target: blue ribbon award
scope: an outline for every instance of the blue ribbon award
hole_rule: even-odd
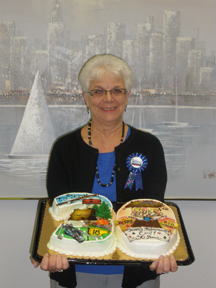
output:
[[[142,177],[141,172],[142,172],[147,168],[148,162],[146,157],[141,154],[137,152],[138,153],[132,153],[126,160],[126,165],[129,171],[130,171],[127,182],[126,183],[124,188],[125,188],[129,187],[131,191],[133,185],[135,181],[136,192],[139,189],[143,189]]]

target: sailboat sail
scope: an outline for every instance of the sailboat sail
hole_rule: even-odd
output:
[[[135,127],[140,130],[151,133],[153,129],[149,129],[145,128],[146,124],[145,126],[145,116],[143,115],[144,113],[144,107],[138,106],[136,107],[134,107],[134,108],[131,121],[131,127],[132,125],[133,127],[134,123],[135,114],[138,114],[139,116],[138,125],[136,126],[135,124]],[[142,102],[142,94],[139,95],[140,99],[141,104]],[[137,101],[137,96],[135,100],[135,106]],[[138,113],[137,111],[138,108]]]
[[[177,128],[180,127],[184,127],[188,126],[189,123],[182,122],[178,121],[178,108],[179,110],[178,103],[178,82],[177,71],[176,74],[174,78],[175,82],[175,86],[174,84],[175,90],[175,121],[164,122],[165,125],[169,127]],[[178,66],[177,58],[176,59],[176,70]]]
[[[164,122],[165,125],[169,127],[175,127],[173,128],[177,127],[175,128],[180,127],[184,127],[188,126],[188,123],[183,122],[179,122],[178,119],[178,95],[176,91],[175,100],[175,121]]]
[[[48,108],[45,99],[41,81],[39,76],[39,72],[37,72],[34,81],[28,102],[25,109],[23,118],[22,120],[13,146],[11,152],[8,156],[10,158],[35,158],[39,157],[48,156],[52,144],[56,137],[54,131],[49,115]]]

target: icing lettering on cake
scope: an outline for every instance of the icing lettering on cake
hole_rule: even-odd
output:
[[[107,198],[101,195],[88,193],[68,193],[55,198],[52,205],[49,210],[53,218],[60,222],[56,230],[53,232],[47,245],[50,250],[70,256],[85,257],[98,257],[108,255],[114,253],[117,247],[124,253],[129,256],[134,258],[149,259],[157,259],[161,255],[169,255],[173,253],[177,247],[180,241],[177,222],[174,214],[171,208],[165,204],[159,201],[151,199],[138,199],[132,200],[123,205],[117,212],[115,220],[112,203]]]
[[[172,254],[177,247],[180,241],[178,230],[177,231],[178,225],[174,213],[167,205],[159,201],[150,199],[137,199],[128,202],[118,210],[115,223],[116,227],[117,245],[122,252],[132,257],[139,258],[156,259],[161,255],[167,255]]]

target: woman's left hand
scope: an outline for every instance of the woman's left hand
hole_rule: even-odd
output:
[[[158,260],[154,261],[149,267],[151,271],[156,271],[157,274],[161,274],[171,272],[176,272],[178,268],[175,258],[172,254],[171,256],[160,256]]]

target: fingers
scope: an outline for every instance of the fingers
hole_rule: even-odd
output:
[[[45,271],[49,271],[49,257],[48,253],[46,253],[43,258],[40,265],[40,268]]]
[[[42,270],[51,272],[51,273],[63,271],[63,270],[68,269],[69,265],[69,263],[67,259],[64,255],[58,255],[54,254],[48,255],[50,254],[45,254],[40,265],[40,267]]]
[[[149,267],[151,271],[156,271],[157,274],[161,274],[171,272],[169,271],[173,272],[177,271],[178,267],[175,259],[173,255],[169,256],[160,256],[158,260],[154,261]]]
[[[61,255],[62,259],[63,270],[65,270],[69,268],[69,263],[67,259],[64,255]]]
[[[48,256],[49,260],[48,258],[48,271],[53,272],[54,272],[62,270],[61,265],[61,260],[59,259],[60,257],[58,256],[60,255],[52,254]]]
[[[159,259],[158,272],[159,274],[166,273],[168,273],[170,270],[171,265],[170,264],[170,259],[167,255],[166,257],[161,257],[160,261]]]
[[[32,258],[32,263],[35,269],[36,268],[40,265],[40,263],[36,261],[33,259]]]
[[[170,256],[171,266],[171,272],[176,272],[178,269],[177,263],[174,256],[172,255]]]
[[[160,260],[157,260],[153,262],[149,267],[151,271],[155,271],[158,265],[159,261]]]
[[[169,260],[167,256],[166,257],[162,256],[160,256],[159,259],[158,264],[156,270],[157,274],[159,274],[168,273],[169,271],[170,266],[169,264]]]

